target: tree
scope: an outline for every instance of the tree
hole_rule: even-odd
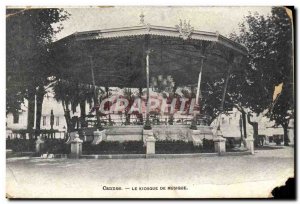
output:
[[[131,121],[130,123],[131,114],[132,114],[134,113],[130,113],[131,108],[134,103],[135,98],[137,98],[137,96],[135,92],[133,92],[131,88],[124,88],[123,91],[123,98],[127,100],[128,102],[128,104],[124,110],[125,118],[125,125],[130,125]]]
[[[290,119],[294,117],[294,84],[293,77],[294,73],[293,66],[293,48],[292,25],[291,18],[287,14],[286,10],[281,8],[274,8],[272,11],[272,19],[275,25],[276,25],[275,30],[277,39],[273,45],[273,46],[278,48],[281,51],[274,53],[274,59],[277,59],[277,66],[280,73],[280,81],[276,85],[283,83],[282,91],[273,105],[273,107],[270,118],[283,127],[284,131],[284,145],[288,145],[288,127]]]
[[[60,79],[56,79],[55,83],[52,84],[54,94],[54,98],[58,101],[62,103],[63,108],[67,125],[67,128],[69,132],[74,129],[74,125],[71,118],[71,112],[76,112],[76,109],[79,105],[80,109],[81,121],[81,125],[85,123],[85,115],[86,117],[85,108],[85,103],[94,103],[94,109],[97,104],[95,104],[95,98],[100,99],[105,95],[105,91],[99,87],[95,87],[95,90],[92,85],[88,84],[82,84],[77,81],[66,80]]]
[[[176,91],[177,87],[171,75],[165,77],[165,79],[163,75],[160,75],[156,77],[152,77],[151,82],[151,86],[153,87],[154,91],[160,94],[165,99],[167,104],[171,104],[173,99],[176,98]],[[168,118],[168,123],[172,125],[174,122],[174,113],[168,113],[169,117]],[[157,112],[162,110],[156,110],[154,114],[155,120],[159,120],[156,118],[159,113]]]
[[[244,76],[241,76],[241,82],[244,80],[244,83],[234,83],[239,85],[231,88],[235,89],[230,97],[232,102],[250,110],[258,114],[267,108],[272,106],[268,115],[271,120],[275,120],[276,124],[281,125],[284,130],[284,138],[287,138],[287,132],[288,122],[291,117],[289,112],[293,110],[293,62],[292,39],[292,23],[290,18],[287,13],[286,8],[282,7],[273,7],[270,16],[264,16],[257,13],[250,13],[245,17],[244,22],[240,24],[239,34],[234,33],[230,36],[233,40],[246,46],[248,50],[248,66],[245,70]],[[283,90],[277,101],[273,103],[272,98],[275,86],[283,83]],[[232,77],[238,79],[238,75]]]
[[[54,75],[55,70],[51,60],[51,55],[49,51],[49,48],[53,40],[53,36],[63,28],[60,23],[57,27],[53,25],[56,24],[67,19],[69,15],[67,12],[62,9],[7,9],[7,16],[6,21],[7,27],[6,31],[7,41],[6,52],[7,50],[7,77],[11,80],[7,80],[7,99],[7,112],[16,112],[19,110],[24,98],[28,99],[28,122],[27,129],[32,130],[34,123],[34,115],[35,97],[36,95],[37,105],[36,128],[38,133],[40,128],[41,113],[44,94],[46,93],[45,86],[52,82],[50,77]]]
[[[293,90],[293,86],[294,86],[293,82],[285,81],[284,83],[282,92],[278,97],[272,109],[272,111],[270,116],[271,120],[275,120],[276,125],[280,125],[283,127],[284,133],[284,145],[286,145],[287,146],[289,141],[288,136],[288,128],[290,119],[294,119],[294,112],[293,108],[294,106],[294,102],[293,97],[294,99]]]

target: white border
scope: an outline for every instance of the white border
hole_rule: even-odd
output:
[[[1,44],[0,48],[0,72],[1,70],[0,76],[2,77],[0,81],[0,92],[2,95],[0,98],[0,135],[1,139],[0,144],[1,159],[0,178],[1,183],[0,186],[0,198],[1,203],[6,203],[10,202],[5,198],[5,138],[5,121],[6,123],[5,114],[5,76],[5,72],[6,68],[5,63],[5,10],[6,6],[29,6],[27,5],[36,6],[53,6],[62,7],[71,6],[75,7],[79,6],[106,5],[159,5],[163,6],[164,5],[168,6],[172,5],[183,6],[267,6],[294,5],[298,10],[300,1],[290,0],[251,0],[244,1],[240,0],[239,1],[233,0],[222,1],[216,0],[208,0],[199,2],[195,0],[161,0],[157,1],[135,0],[112,0],[108,1],[102,0],[86,0],[82,1],[66,0],[63,1],[59,0],[46,0],[42,1],[26,0],[0,0],[0,14],[1,18],[0,27],[1,32],[0,33]],[[299,22],[297,18],[295,27],[299,28]],[[297,195],[299,198],[299,186],[297,186]],[[299,59],[299,50],[297,53],[296,59]],[[297,72],[297,79],[300,78],[298,70]],[[299,123],[299,118],[295,126],[298,127]],[[55,201],[55,203],[61,203],[64,201]],[[297,92],[299,95],[299,88],[297,85]],[[297,138],[297,145],[299,145],[299,138]],[[297,163],[299,165],[299,155]],[[21,201],[24,202],[32,202],[30,201]],[[298,48],[298,42],[296,47]],[[87,202],[85,201],[79,201],[82,202]],[[299,175],[299,172],[296,173]],[[49,201],[52,203],[53,201]]]

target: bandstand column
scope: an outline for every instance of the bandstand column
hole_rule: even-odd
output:
[[[202,57],[201,59],[200,70],[198,80],[197,90],[196,97],[196,106],[199,105],[199,99],[201,84],[202,77],[203,63],[204,59]]]
[[[218,140],[224,137],[223,136],[222,134],[220,121],[222,113],[223,113],[225,98],[230,75],[231,74],[231,70],[234,65],[232,64],[235,62],[231,62],[227,71],[227,73],[224,86],[222,96],[220,107],[219,109],[220,111],[219,115],[217,119],[217,125],[216,138],[213,140]]]
[[[96,110],[95,109],[96,114],[97,124],[98,129],[102,130],[102,127],[99,115],[99,109],[100,105],[98,99],[96,88],[95,81],[94,73],[93,64],[92,56],[89,56],[90,60],[90,64],[91,70],[92,78],[94,93],[94,106]]]
[[[238,56],[240,57],[234,57],[230,63],[227,73],[224,86],[223,92],[222,94],[222,98],[220,106],[220,112],[218,120],[218,128],[220,128],[220,119],[221,115],[223,112],[224,108],[224,104],[227,91],[227,89],[231,72],[234,66],[235,66],[239,63],[241,62],[242,57]]]
[[[203,67],[204,59],[202,56],[200,66],[200,70],[199,74],[197,87],[196,98],[195,107],[199,108],[199,99],[201,88],[202,73]],[[190,129],[195,130],[197,130],[197,113],[194,113],[193,118]]]
[[[147,50],[146,53],[146,73],[147,93],[147,97],[146,101],[147,99],[146,115],[146,120],[145,124],[144,129],[148,130],[152,129],[151,126],[149,118],[150,106],[149,85],[149,58],[150,50]]]
[[[234,57],[230,63],[227,73],[226,77],[223,91],[222,96],[222,98],[220,106],[220,112],[217,121],[217,129],[215,134],[215,138],[213,139],[215,144],[215,151],[219,153],[220,155],[226,152],[226,140],[223,136],[221,129],[220,121],[224,108],[224,104],[227,91],[227,89],[231,73],[232,70],[235,65],[236,67],[236,64],[240,63],[240,62],[242,58],[240,57]]]
[[[155,154],[155,143],[156,139],[154,137],[153,132],[149,118],[150,108],[150,101],[149,82],[149,58],[150,50],[147,50],[146,53],[146,71],[147,89],[147,99],[146,116],[146,120],[145,125],[143,131],[143,137],[144,143],[146,146],[146,157],[149,155]]]

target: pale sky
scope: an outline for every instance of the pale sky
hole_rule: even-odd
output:
[[[109,28],[115,28],[139,25],[140,19],[139,15],[143,12],[145,16],[145,22],[150,23],[151,25],[175,27],[179,22],[180,19],[189,21],[196,31],[197,30],[216,32],[217,31],[221,34],[227,36],[233,31],[238,29],[238,25],[249,12],[253,13],[258,12],[259,14],[266,15],[270,14],[271,7],[170,7],[128,7],[105,7],[67,8],[66,9],[71,15],[67,21],[63,22],[64,29],[55,37],[59,39],[76,32],[92,30],[99,30]]]

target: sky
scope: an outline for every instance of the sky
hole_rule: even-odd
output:
[[[133,26],[139,25],[140,21],[140,15],[142,12],[145,16],[145,22],[153,25],[174,27],[178,24],[180,19],[190,21],[191,26],[196,30],[216,32],[217,31],[222,35],[227,36],[234,31],[238,31],[238,24],[243,21],[243,17],[251,13],[257,12],[262,15],[269,15],[272,7],[193,7],[176,7],[172,6],[168,7],[126,7],[97,7],[65,8],[71,15],[68,20],[62,23],[65,28],[55,36],[55,41],[76,32],[92,30],[99,30],[103,29]]]

